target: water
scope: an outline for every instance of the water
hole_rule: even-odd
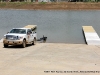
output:
[[[25,27],[23,26],[31,24],[35,24],[37,25],[37,29],[38,39],[42,37],[44,34],[47,38],[48,36],[47,41],[49,43],[68,43],[81,44],[85,44],[84,37],[82,30],[82,26],[88,25],[89,26],[93,26],[96,31],[100,37],[100,24],[99,26],[100,22],[100,11],[95,11],[97,10],[89,11],[91,10],[87,11],[85,10],[80,11],[70,10],[63,11],[59,10],[48,10],[50,11],[46,10],[2,10],[1,8],[0,13],[0,38],[2,38],[4,34],[10,30],[10,29],[14,28]]]

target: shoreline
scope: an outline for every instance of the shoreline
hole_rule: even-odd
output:
[[[0,5],[0,9],[17,9],[21,10],[19,9],[24,10],[100,10],[100,2],[96,3],[97,2],[92,3],[94,2],[54,2],[50,3],[49,1],[49,3],[39,2],[40,3],[33,2],[29,3],[31,2],[1,2]]]

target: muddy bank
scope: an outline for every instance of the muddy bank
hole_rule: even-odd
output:
[[[0,4],[0,8],[3,9],[32,9],[36,10],[34,9],[48,10],[86,10],[90,9],[91,10],[96,10],[94,9],[99,10],[100,8],[100,2],[96,3],[84,2],[86,3],[82,2],[65,2],[51,3],[43,3],[45,2],[40,3],[36,3],[30,2],[31,3],[19,2],[13,2],[15,3],[11,2],[1,2]]]

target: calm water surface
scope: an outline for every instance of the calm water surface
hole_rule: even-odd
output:
[[[58,10],[48,10],[50,11],[44,10],[2,10],[1,8],[0,13],[0,38],[2,38],[4,34],[10,30],[10,29],[14,28],[18,27],[16,28],[22,27],[26,25],[32,24],[36,24],[37,25],[37,29],[38,39],[42,37],[44,35],[48,37],[47,42],[50,43],[70,43],[81,44],[85,44],[84,37],[82,31],[82,26],[89,25],[87,26],[91,26],[92,25],[95,29],[99,36],[100,36],[100,11],[95,11],[97,10],[90,11],[90,10],[88,11],[84,10],[86,11],[81,10],[83,11],[78,10],[80,11],[68,10],[64,11]]]

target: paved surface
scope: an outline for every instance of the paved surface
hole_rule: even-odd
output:
[[[100,75],[100,50],[100,46],[90,46],[83,44],[69,44],[47,43],[38,43],[37,45],[33,46],[29,46],[25,48],[18,48],[18,46],[14,47],[14,46],[7,48],[3,48],[2,43],[0,43],[0,75]],[[98,71],[99,73],[92,73],[94,72],[86,73],[82,73],[88,71]],[[69,71],[78,71],[76,72],[72,72],[72,73]],[[54,73],[50,72],[53,71]],[[82,71],[84,72],[79,72]],[[48,74],[47,72],[48,70]],[[78,72],[80,73],[77,73]]]

